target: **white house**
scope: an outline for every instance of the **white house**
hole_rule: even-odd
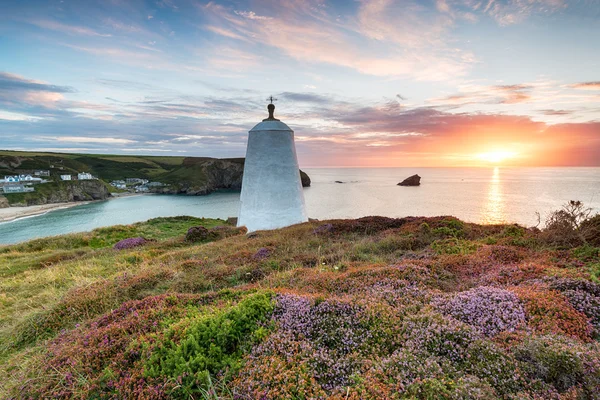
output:
[[[20,182],[27,182],[38,183],[42,181],[42,179],[40,178],[33,177],[32,175],[28,174],[22,174],[24,175],[19,175]]]
[[[6,185],[2,187],[3,192],[8,194],[9,193],[18,193],[31,192],[35,191],[34,187],[30,186],[26,186],[21,184],[14,184],[12,185]]]
[[[36,170],[35,172],[34,170],[34,175],[37,176],[42,176],[49,177],[50,175],[50,171],[46,170]]]
[[[94,178],[91,173],[83,172],[82,173],[78,173],[77,178],[79,180],[89,180],[94,179]]]
[[[120,180],[116,180],[118,181],[112,181],[111,184],[114,187],[120,189],[126,189],[126,185],[124,181]]]
[[[16,183],[20,182],[20,178],[17,174],[16,176],[5,176],[4,178],[4,182],[9,183]]]
[[[70,181],[72,180],[72,176],[70,174],[66,174],[64,175],[60,175],[61,180],[66,181]]]

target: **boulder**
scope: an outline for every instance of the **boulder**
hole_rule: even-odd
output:
[[[421,177],[417,174],[416,174],[407,178],[401,182],[396,185],[403,186],[419,186],[420,184]]]
[[[304,171],[300,170],[301,179],[302,185],[302,187],[310,187],[311,185],[311,180],[310,178]]]
[[[1,195],[0,196],[0,208],[5,208],[9,207],[9,203],[7,198]]]

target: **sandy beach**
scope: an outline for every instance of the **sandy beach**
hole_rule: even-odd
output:
[[[20,218],[42,214],[54,210],[68,208],[80,205],[88,204],[91,202],[78,202],[56,203],[52,204],[38,205],[22,207],[16,207],[0,208],[0,222],[5,222],[14,220]]]
[[[79,205],[83,205],[102,200],[95,200],[93,201],[84,201],[74,202],[56,203],[40,205],[17,207],[0,208],[0,223],[14,220],[20,218],[33,216],[43,214],[50,211],[74,207]],[[141,193],[112,193],[108,200],[125,197],[141,196],[147,194]]]

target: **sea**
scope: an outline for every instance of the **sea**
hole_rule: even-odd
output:
[[[526,226],[537,226],[540,215],[542,227],[546,216],[570,200],[579,200],[596,212],[600,212],[600,168],[590,167],[525,168],[507,167],[485,168],[305,168],[312,181],[311,187],[303,189],[309,217],[321,220],[354,218],[377,215],[390,217],[451,215],[465,221],[484,224],[517,223]],[[119,198],[51,211],[44,214],[0,223],[0,244],[11,244],[37,238],[92,230],[99,227],[138,222],[157,217],[183,215],[224,219],[238,215],[240,192],[221,191],[207,196],[145,195]],[[421,176],[421,185],[417,187],[403,187],[396,184],[414,173]]]

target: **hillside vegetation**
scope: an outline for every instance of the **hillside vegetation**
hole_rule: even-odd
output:
[[[162,183],[167,186],[152,189],[159,193],[199,195],[208,194],[220,189],[240,189],[243,175],[244,158],[220,159],[205,157],[131,156],[60,153],[20,152],[16,151],[0,151],[0,177],[39,169],[50,170],[52,177],[58,181],[60,174],[77,174],[77,172],[89,172],[106,182],[131,178],[139,178]],[[303,186],[310,186],[310,177],[301,171],[302,182]]]
[[[0,248],[0,369],[2,398],[278,399],[600,399],[600,217],[570,220],[566,213],[542,231],[514,225],[475,225],[449,217],[396,219],[380,217],[310,222],[279,230],[246,234],[220,221],[183,217],[154,219],[144,223],[98,229],[93,232],[48,238]],[[191,226],[205,226],[193,230],[204,234],[196,237],[185,234]]]

